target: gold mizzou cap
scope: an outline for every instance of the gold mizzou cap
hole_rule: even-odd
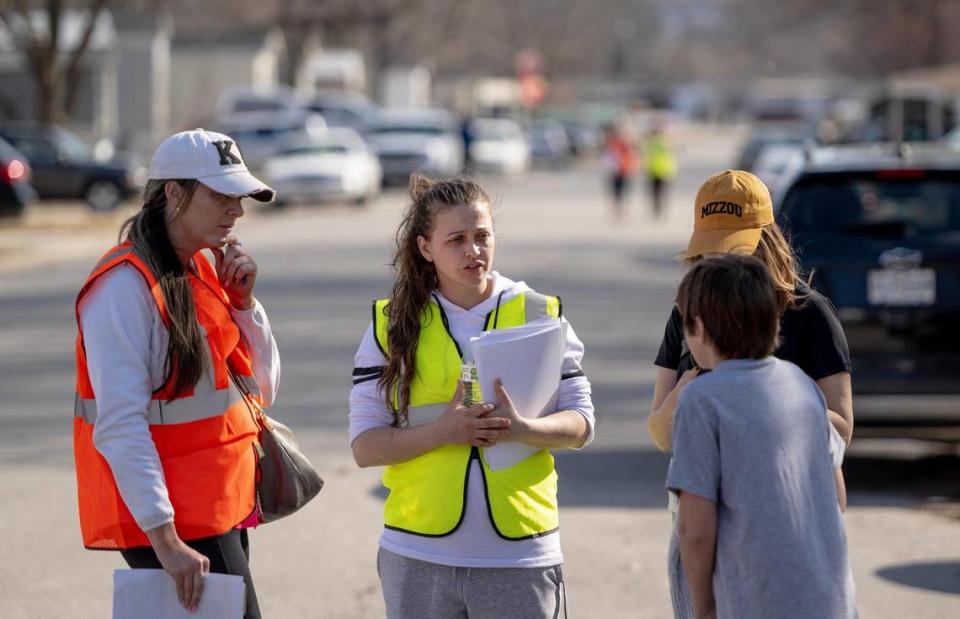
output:
[[[759,244],[762,227],[774,222],[771,193],[761,180],[749,172],[737,170],[726,170],[709,177],[700,188],[695,200],[694,229],[685,255],[690,257],[712,253],[734,253],[748,255],[753,254]]]

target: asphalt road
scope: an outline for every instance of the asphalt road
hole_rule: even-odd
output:
[[[674,185],[666,221],[652,222],[639,187],[632,195],[628,220],[612,222],[596,165],[587,163],[565,171],[536,171],[523,179],[490,179],[485,182],[496,200],[497,270],[564,299],[564,311],[586,344],[585,370],[592,382],[598,417],[597,441],[584,451],[558,454],[566,573],[572,617],[667,617],[669,612],[665,560],[669,523],[663,487],[667,458],[652,447],[644,428],[654,373],[652,363],[682,270],[671,257],[682,249],[692,218],[692,198],[701,179],[731,163],[737,134],[727,129],[689,128],[682,153],[682,175]],[[265,617],[379,617],[384,614],[374,565],[382,499],[378,470],[358,470],[351,460],[346,435],[346,402],[354,353],[368,321],[370,299],[388,294],[390,242],[404,202],[403,192],[393,190],[365,209],[347,206],[300,207],[279,212],[254,207],[236,230],[261,266],[257,294],[269,312],[283,360],[283,381],[274,414],[292,427],[328,482],[320,496],[300,513],[252,534],[252,566]],[[118,554],[82,550],[77,524],[70,432],[73,384],[73,296],[91,266],[116,236],[116,218],[92,219],[77,207],[43,207],[32,212],[24,224],[0,226],[0,497],[0,527],[6,538],[0,559],[0,618],[109,616],[112,569],[124,566]],[[919,444],[865,441],[852,447],[846,466],[851,503],[846,519],[862,617],[960,617],[960,464],[955,454],[939,453]]]

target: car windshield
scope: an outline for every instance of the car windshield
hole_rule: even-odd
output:
[[[385,125],[379,126],[374,129],[374,133],[379,134],[409,134],[432,135],[442,135],[447,132],[442,127],[433,125],[414,125]]]
[[[477,139],[486,140],[499,140],[522,139],[522,133],[517,126],[509,124],[491,123],[493,124],[479,123],[473,126],[473,133]]]
[[[258,140],[269,140],[296,131],[296,128],[290,127],[266,126],[261,127],[229,130],[225,132],[239,142]]]
[[[59,149],[61,154],[71,161],[85,161],[92,158],[91,149],[86,143],[71,133],[63,131],[59,133]]]
[[[312,155],[347,154],[350,152],[347,146],[340,144],[318,144],[316,145],[307,145],[291,147],[280,153],[284,156]]]
[[[26,158],[4,140],[0,139],[0,159],[7,161],[14,159],[18,159],[21,160]]]
[[[276,112],[283,111],[288,108],[284,103],[275,100],[250,98],[252,99],[239,99],[233,102],[230,106],[231,111],[236,112]]]
[[[831,233],[849,236],[914,237],[932,237],[944,234],[955,234],[960,228],[960,172],[930,175],[921,170],[895,170],[859,176],[812,178],[801,180],[785,197],[780,211],[789,221],[790,231],[797,236]]]

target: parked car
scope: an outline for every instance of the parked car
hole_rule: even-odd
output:
[[[829,149],[815,153],[803,169],[797,173],[777,203],[777,217],[790,234],[805,268],[813,272],[813,286],[829,298],[837,308],[851,351],[856,426],[861,434],[888,434],[945,440],[960,440],[960,315],[960,154],[939,149],[896,152],[891,148]]]
[[[521,127],[514,120],[485,118],[470,121],[469,131],[470,135],[469,158],[472,167],[479,171],[487,171],[506,174],[521,174],[529,168],[530,160],[530,150]]]
[[[762,127],[754,130],[742,147],[735,164],[737,169],[753,172],[756,168],[757,163],[764,151],[774,147],[786,147],[803,148],[806,143],[814,139],[815,135],[813,131],[805,126],[788,125],[779,127]]]
[[[415,109],[403,110],[391,109],[381,112],[374,128],[367,136],[367,141],[379,157],[385,182],[407,182],[411,173],[418,171],[437,176],[451,176],[461,172],[464,161],[464,149],[459,124],[453,115],[442,109]]]
[[[560,122],[552,119],[537,119],[530,124],[527,131],[527,136],[533,163],[553,167],[559,167],[568,164],[571,150],[566,131]]]
[[[604,137],[602,128],[597,124],[586,120],[574,119],[561,119],[561,123],[567,135],[571,156],[579,157],[597,154],[602,148]]]
[[[776,195],[782,190],[785,183],[804,165],[805,157],[805,150],[803,145],[783,143],[771,145],[763,149],[757,159],[752,171],[770,190],[772,194]]]
[[[303,202],[333,200],[343,200],[363,204],[380,193],[382,173],[378,157],[371,152],[358,134],[350,129],[341,128],[328,130],[316,136],[289,145],[268,159],[264,167],[264,174],[277,193],[276,204],[280,206],[293,202]]]
[[[221,94],[217,103],[217,116],[230,116],[249,113],[256,114],[271,113],[278,114],[301,110],[302,106],[298,101],[294,90],[288,87],[279,87],[271,89],[258,89],[242,86],[225,89]]]
[[[28,160],[8,143],[0,138],[0,216],[6,217],[20,215],[26,206],[35,196],[34,190],[30,184],[31,171]]]
[[[366,97],[357,93],[342,91],[321,90],[316,92],[306,99],[304,106],[309,110],[322,116],[328,127],[335,128],[346,128],[351,129],[362,135],[366,134],[376,123],[380,108]]]
[[[301,110],[295,109],[284,111],[275,111],[247,112],[218,117],[213,124],[212,129],[230,136],[235,140],[247,166],[254,169],[260,169],[267,160],[287,144],[299,139],[307,139],[312,135],[322,133],[326,128],[326,123],[320,115]]]
[[[73,133],[63,128],[56,126],[22,124],[0,127],[0,137],[6,140],[27,158],[32,169],[32,182],[39,199],[84,199],[93,210],[106,211],[114,209],[122,200],[134,196],[142,190],[146,180],[146,170],[139,158],[129,154],[118,153],[106,160],[98,160],[89,145]]]

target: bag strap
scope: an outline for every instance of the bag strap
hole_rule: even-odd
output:
[[[254,398],[246,383],[227,365],[228,372],[231,379],[239,390],[252,419],[259,429],[271,431],[272,427],[262,407]]]

